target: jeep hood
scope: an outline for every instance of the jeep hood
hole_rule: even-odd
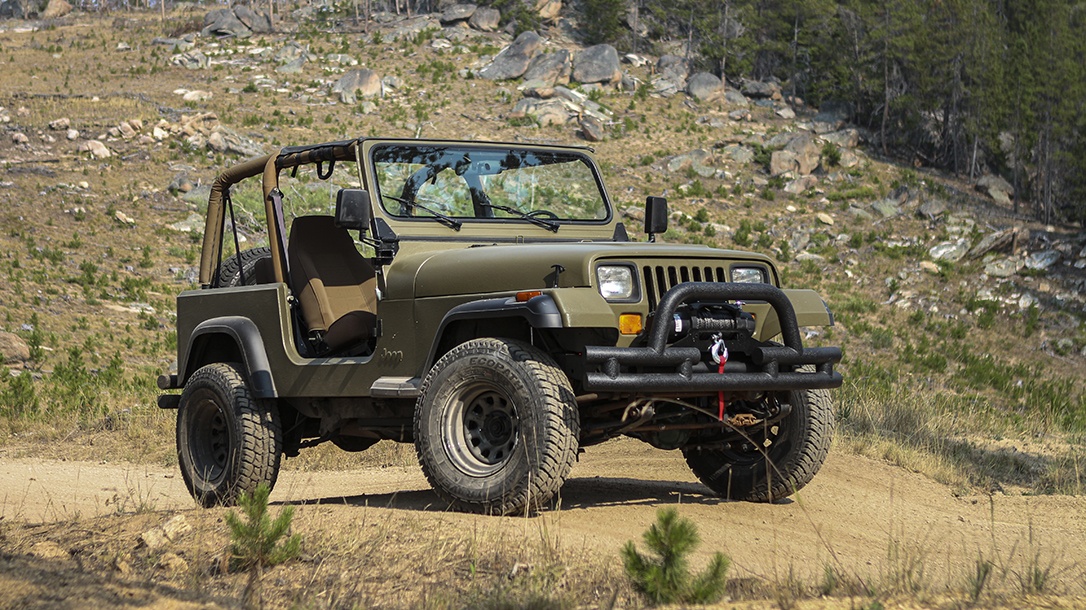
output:
[[[696,262],[701,261],[758,261],[773,267],[771,260],[763,255],[745,252],[714,249],[704,246],[649,244],[641,242],[601,243],[573,243],[497,245],[464,247],[460,249],[410,253],[401,253],[393,264],[394,270],[388,273],[387,297],[394,299],[419,298],[473,294],[490,295],[537,289],[552,288],[590,287],[595,285],[594,270],[598,260],[638,263],[665,260]],[[556,265],[563,270],[556,276]]]

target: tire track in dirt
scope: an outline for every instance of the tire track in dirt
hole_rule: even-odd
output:
[[[780,582],[793,575],[816,583],[828,565],[856,579],[871,580],[918,563],[933,582],[961,582],[980,556],[998,558],[1013,568],[1034,554],[1080,576],[1086,563],[1086,497],[989,495],[957,498],[949,488],[917,474],[870,459],[832,452],[818,477],[795,497],[773,505],[721,501],[695,480],[677,453],[659,451],[630,439],[590,448],[581,455],[561,493],[562,509],[534,517],[489,517],[449,512],[416,468],[370,468],[346,471],[282,471],[272,502],[297,504],[302,512],[320,503],[324,527],[352,524],[362,506],[373,514],[410,513],[437,526],[475,528],[526,536],[543,528],[564,546],[614,553],[630,538],[638,541],[660,507],[679,504],[681,514],[697,522],[703,540],[696,563],[718,549],[733,558],[733,576],[759,576]],[[14,459],[0,459],[0,515],[6,521],[52,521],[139,510],[196,510],[177,471],[155,466]]]

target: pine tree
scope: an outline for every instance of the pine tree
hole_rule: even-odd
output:
[[[267,510],[270,487],[262,482],[251,494],[242,492],[237,502],[246,517],[245,522],[232,510],[225,517],[232,536],[232,563],[235,569],[249,569],[249,578],[243,594],[242,604],[246,609],[263,608],[261,582],[264,568],[277,565],[297,556],[300,551],[300,536],[292,535],[280,542],[289,530],[293,516],[293,507],[287,505],[274,520],[270,519]]]
[[[696,527],[691,520],[679,517],[676,508],[661,509],[657,514],[657,521],[642,535],[645,542],[655,558],[646,558],[640,554],[631,540],[622,549],[625,569],[637,589],[647,595],[654,604],[679,603],[703,604],[716,602],[723,597],[726,583],[725,574],[731,562],[720,552],[715,554],[706,570],[696,576],[690,575],[687,557],[700,542]]]

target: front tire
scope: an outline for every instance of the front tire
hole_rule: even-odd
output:
[[[242,492],[251,493],[263,482],[274,488],[282,453],[282,434],[278,410],[274,401],[253,398],[237,364],[213,363],[198,369],[186,384],[180,400],[176,433],[178,460],[185,484],[193,498],[204,507],[219,505],[232,506]]]
[[[579,415],[570,382],[549,356],[533,346],[509,339],[482,338],[465,342],[444,355],[431,370],[423,383],[414,418],[414,437],[419,462],[430,484],[442,498],[460,510],[490,514],[510,514],[530,512],[547,506],[556,495],[573,465],[578,449]]]
[[[726,499],[759,502],[771,502],[790,496],[811,481],[822,465],[832,442],[834,423],[832,404],[828,390],[819,390],[783,392],[777,398],[790,404],[791,412],[781,421],[768,425],[756,425],[743,429],[749,438],[737,447],[726,450],[695,447],[683,449],[684,457],[695,475],[716,493]]]

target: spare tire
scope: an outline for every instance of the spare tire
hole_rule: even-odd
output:
[[[267,246],[244,250],[239,255],[233,254],[225,258],[217,271],[217,287],[232,287],[242,285],[255,285],[257,275],[256,271],[262,260],[271,261],[271,252]]]

